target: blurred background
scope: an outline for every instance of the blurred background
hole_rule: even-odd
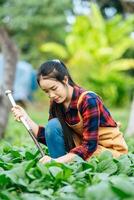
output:
[[[14,145],[24,145],[32,142],[22,125],[14,121],[13,117],[10,113],[10,105],[4,93],[5,89],[12,89],[15,100],[25,108],[33,120],[40,124],[44,124],[47,122],[48,114],[49,101],[46,95],[41,91],[36,82],[36,72],[42,62],[51,59],[60,59],[66,64],[75,82],[89,90],[93,90],[103,98],[105,104],[110,110],[115,120],[121,122],[121,128],[129,144],[129,148],[133,151],[134,137],[134,0],[98,0],[94,1],[86,0],[37,0],[25,0],[21,1],[17,0],[0,0],[0,138],[1,142],[6,141]]]

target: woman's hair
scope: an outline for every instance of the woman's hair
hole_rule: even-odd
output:
[[[72,79],[69,73],[67,68],[64,63],[59,60],[50,60],[52,61],[48,61],[42,64],[39,69],[37,75],[37,81],[40,86],[40,80],[41,76],[46,79],[54,79],[62,83],[66,75],[68,78],[68,83],[72,86],[74,87],[76,85]],[[50,107],[50,114],[52,118],[57,117],[59,120],[61,124],[63,130],[65,146],[67,152],[69,152],[72,148],[76,147],[75,146],[73,138],[73,135],[74,131],[65,123],[64,118],[64,108],[62,104],[59,104],[55,102],[54,101]]]
[[[43,78],[50,79],[54,79],[62,83],[63,83],[63,81],[66,75],[68,78],[68,83],[72,86],[76,85],[72,79],[67,68],[64,63],[59,60],[50,60],[52,61],[48,61],[42,64],[39,69],[37,75],[37,81],[40,86],[40,81],[41,75]]]

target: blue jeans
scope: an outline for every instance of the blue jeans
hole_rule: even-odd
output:
[[[67,153],[65,149],[64,138],[63,134],[63,130],[59,120],[57,119],[59,118],[54,118],[50,120],[49,120],[47,125],[45,127],[45,136],[46,142],[50,156],[53,158],[57,158],[66,154]]]

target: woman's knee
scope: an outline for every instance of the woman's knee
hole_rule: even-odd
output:
[[[61,133],[62,131],[62,127],[59,120],[57,119],[59,118],[53,118],[49,120],[45,128],[45,133],[46,137],[54,137],[54,135],[58,134],[56,133]]]

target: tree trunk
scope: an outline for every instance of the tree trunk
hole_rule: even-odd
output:
[[[120,0],[120,1],[122,4],[123,8],[126,14],[127,13],[132,13],[133,15],[134,9],[134,1],[130,0]]]
[[[0,139],[4,137],[4,134],[8,120],[8,118],[10,107],[10,103],[8,99],[5,95],[5,90],[10,89],[8,90],[12,90],[15,76],[15,72],[16,68],[17,58],[18,54],[17,49],[15,44],[8,35],[6,30],[4,28],[0,28],[0,44],[2,52],[4,59],[4,67],[3,82],[1,91],[0,102]]]
[[[134,136],[134,96],[133,99],[131,107],[130,115],[128,125],[126,132],[126,136]]]

